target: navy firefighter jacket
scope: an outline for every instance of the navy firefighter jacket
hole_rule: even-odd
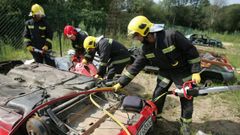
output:
[[[130,61],[130,54],[125,46],[118,42],[112,39],[106,38],[101,38],[96,44],[96,51],[99,55],[100,59],[100,62],[98,70],[98,75],[103,76],[106,72],[106,70],[107,66],[114,65],[122,64],[126,63]]]
[[[199,54],[197,51],[196,47],[191,44],[189,40],[184,37],[180,32],[171,30],[163,30],[152,34],[155,36],[156,40],[155,44],[144,43],[141,49],[141,53],[138,56],[134,62],[127,70],[124,74],[119,80],[119,83],[123,86],[127,85],[145,66],[146,65],[150,65],[159,67],[160,72],[166,72],[177,71],[181,72],[182,69],[188,69],[190,73],[193,73],[200,72],[201,69],[200,64],[200,59]]]
[[[84,41],[87,36],[88,36],[86,32],[80,31],[78,31],[76,36],[76,40],[74,41],[72,41],[72,46],[75,50],[75,51],[80,53],[83,54],[85,53],[85,50],[83,46]]]
[[[32,46],[38,49],[43,49],[41,48],[45,45],[47,45],[50,50],[52,47],[52,41],[53,33],[50,27],[46,21],[45,21],[43,17],[40,21],[35,21],[32,19],[27,20],[25,23],[25,28],[23,34],[24,40],[24,44],[27,46]]]

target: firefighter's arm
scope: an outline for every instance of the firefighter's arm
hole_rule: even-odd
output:
[[[138,55],[138,56],[132,65],[129,65],[126,71],[124,71],[123,75],[119,78],[118,82],[119,84],[115,86],[115,88],[119,88],[119,89],[125,86],[131,82],[134,78],[145,66],[148,62],[148,61],[144,55]]]
[[[191,70],[192,73],[199,73],[201,70],[200,61],[200,57],[198,52],[195,46],[193,45],[192,44],[186,37],[179,32],[175,32],[175,35],[173,40],[175,40],[175,44],[177,48],[181,50],[186,56],[189,64],[192,65]]]
[[[85,52],[84,57],[86,60],[86,61],[90,62],[93,61],[95,55],[95,51],[93,52]]]
[[[24,30],[23,35],[23,42],[26,47],[28,51],[33,51],[33,48],[31,38],[30,31],[28,27],[28,23],[26,21]]]
[[[45,34],[46,39],[45,43],[42,49],[46,51],[53,46],[52,45],[53,32],[51,28],[47,22],[45,22],[46,30],[45,32],[46,36]]]
[[[111,44],[110,46],[107,40],[103,42],[101,43],[103,44],[99,45],[100,59],[99,67],[98,71],[98,75],[102,77],[103,77],[106,72],[106,68],[109,60],[110,59],[111,49]]]
[[[182,54],[186,54],[188,61],[188,62],[191,66],[192,80],[196,82],[195,83],[199,84],[201,80],[200,73],[201,68],[200,63],[200,57],[198,52],[195,46],[186,38],[181,33],[177,32],[175,33],[175,37],[176,47],[179,48],[185,53]]]

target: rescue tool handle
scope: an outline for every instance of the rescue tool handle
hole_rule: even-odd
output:
[[[46,51],[38,49],[34,47],[33,48],[33,52],[39,53],[43,55],[45,54],[49,54],[50,56],[50,51]]]
[[[188,90],[188,91],[192,89],[193,87],[192,86],[194,82],[195,84],[195,81],[188,81],[184,83],[182,87],[184,95],[185,98],[189,100],[193,99],[192,98],[192,96],[188,95],[186,88],[185,90],[186,86],[187,85],[189,89]]]

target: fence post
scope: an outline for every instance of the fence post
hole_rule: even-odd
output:
[[[59,40],[60,51],[60,55],[62,58],[62,48],[61,35],[62,35],[60,31],[59,30],[57,31]]]

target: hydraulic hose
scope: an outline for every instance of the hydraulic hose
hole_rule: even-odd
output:
[[[159,100],[160,98],[166,94],[168,94],[168,92],[166,92],[162,94],[154,99],[153,98],[153,102],[155,102]]]
[[[98,108],[101,110],[111,118],[121,127],[122,127],[122,129],[128,134],[126,135],[131,135],[127,128],[116,118],[109,112],[94,101],[93,97],[92,99],[92,94],[90,94],[90,99],[93,104]]]

